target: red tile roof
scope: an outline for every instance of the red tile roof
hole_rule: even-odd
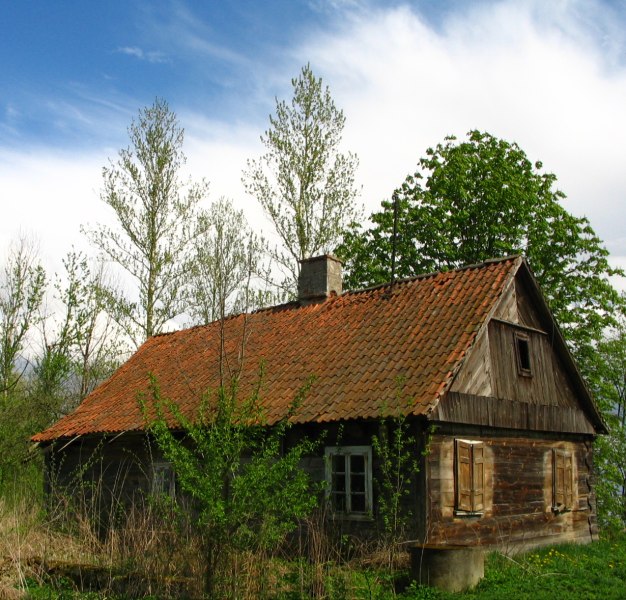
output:
[[[260,366],[264,366],[260,397],[270,425],[285,416],[299,390],[311,375],[316,379],[292,419],[297,422],[323,422],[357,418],[376,418],[385,410],[401,409],[406,414],[426,414],[435,406],[479,331],[522,262],[518,256],[443,273],[427,275],[385,286],[345,294],[306,306],[292,303],[226,319],[223,325],[224,353],[223,370],[227,377],[241,366],[240,398],[247,397],[259,381]],[[136,430],[145,426],[137,396],[149,391],[149,373],[157,379],[163,397],[175,402],[187,417],[196,415],[203,392],[219,387],[221,323],[214,323],[149,338],[115,374],[87,397],[75,411],[32,439],[40,442],[83,434]]]

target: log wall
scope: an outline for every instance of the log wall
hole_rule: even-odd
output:
[[[534,435],[526,437],[504,432],[482,435],[479,429],[463,428],[454,433],[436,434],[431,441],[426,463],[428,484],[427,489],[427,510],[428,514],[427,543],[489,546],[513,551],[540,545],[570,541],[587,542],[597,538],[595,499],[591,487],[593,464],[591,441],[580,437],[567,440]],[[455,512],[455,469],[454,438],[470,439],[484,442],[485,494],[485,507],[480,516],[461,516]],[[553,513],[552,462],[552,448],[561,448],[573,454],[574,501],[570,511]]]

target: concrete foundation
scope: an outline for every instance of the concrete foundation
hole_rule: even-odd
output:
[[[462,591],[475,586],[484,576],[484,550],[460,546],[444,546],[422,545],[410,548],[411,560],[411,574],[414,580],[421,584],[436,587],[446,591],[455,592]]]

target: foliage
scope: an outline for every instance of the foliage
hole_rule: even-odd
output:
[[[272,251],[272,257],[287,278],[281,283],[286,291],[292,293],[296,287],[300,266],[298,261],[333,249],[340,241],[346,225],[355,218],[354,201],[357,193],[354,183],[354,175],[357,164],[356,156],[350,153],[344,154],[339,151],[345,119],[342,111],[336,108],[328,87],[323,87],[322,80],[315,77],[309,65],[305,65],[297,78],[292,79],[293,95],[291,102],[276,101],[276,114],[270,117],[270,127],[260,139],[267,151],[259,160],[249,160],[242,178],[246,191],[257,199],[272,222],[282,247]]]
[[[379,462],[379,473],[374,481],[378,487],[377,506],[383,526],[383,539],[388,555],[388,568],[393,573],[398,543],[405,540],[405,533],[414,514],[410,497],[419,471],[417,438],[411,431],[411,421],[399,411],[395,414],[385,414],[381,416],[378,433],[372,437],[372,446]],[[402,393],[401,382],[398,391],[398,396]]]
[[[35,431],[39,416],[29,401],[27,368],[30,364],[25,354],[29,334],[39,319],[39,311],[45,291],[46,275],[38,260],[34,242],[22,239],[10,247],[0,278],[0,494],[6,494],[9,484],[24,476],[31,478],[31,470],[26,463],[30,456],[27,443],[28,437]]]
[[[89,239],[107,259],[120,266],[136,283],[139,289],[139,299],[133,300],[120,290],[108,286],[108,297],[114,315],[137,346],[148,337],[160,332],[167,321],[183,312],[182,293],[189,264],[191,243],[197,234],[198,203],[207,193],[207,184],[203,182],[184,185],[178,175],[186,160],[182,149],[184,134],[175,115],[164,100],[157,99],[152,106],[140,110],[137,121],[133,121],[128,130],[131,146],[120,151],[118,161],[103,169],[104,188],[101,195],[102,200],[113,209],[118,225],[114,228],[103,225],[87,232]]]
[[[28,247],[21,242],[17,252],[9,256],[5,269],[7,275],[3,307],[8,307],[2,330],[8,351],[3,355],[7,376],[13,378],[0,397],[0,488],[2,482],[26,469],[25,464],[39,464],[33,455],[29,442],[30,436],[44,428],[71,409],[100,381],[116,367],[117,343],[111,339],[108,324],[100,320],[104,306],[99,290],[102,274],[100,270],[92,274],[87,259],[79,253],[70,252],[64,260],[65,273],[63,280],[57,276],[53,301],[54,314],[42,314],[46,289],[44,273]],[[27,339],[31,348],[40,348],[27,356],[23,353]]]
[[[551,600],[555,598],[566,598],[574,600],[622,599],[626,578],[626,538],[622,533],[588,545],[568,545],[552,546],[511,557],[496,553],[486,556],[485,577],[473,590],[457,593],[448,593],[433,587],[413,583],[399,593],[392,589],[383,573],[354,564],[343,567],[336,565],[329,573],[326,581],[324,597],[333,600],[363,600],[400,598],[406,600],[459,600],[479,598],[483,600]],[[79,592],[62,580],[55,585],[38,585],[34,578],[27,580],[30,597],[51,599],[72,598],[128,598],[107,592]],[[282,591],[270,597],[294,600],[310,597],[305,589],[299,589],[296,581],[283,581]],[[268,562],[263,566],[277,577],[293,568],[298,568],[299,564]]]
[[[236,580],[228,576],[230,562],[237,553],[248,551],[264,555],[279,544],[301,519],[313,509],[317,501],[307,474],[299,467],[301,458],[313,449],[313,444],[304,440],[284,450],[283,443],[290,425],[288,417],[270,428],[264,427],[265,417],[258,401],[262,378],[261,374],[258,385],[248,399],[239,400],[236,380],[206,396],[195,421],[186,420],[176,405],[162,398],[156,380],[152,383],[153,395],[151,404],[144,399],[144,413],[149,429],[167,460],[172,463],[180,488],[192,500],[202,541],[202,547],[206,565],[205,590],[209,596],[236,586]],[[167,413],[175,418],[183,432],[182,438],[171,431],[166,420]],[[306,386],[299,393],[293,404],[294,411],[306,391]],[[153,409],[156,419],[149,416]]]
[[[626,579],[626,539],[623,533],[616,537],[611,537],[589,545],[566,545],[546,547],[513,558],[494,553],[488,556],[485,567],[485,577],[475,589],[456,594],[448,593],[424,586],[414,586],[401,597],[407,600],[428,598],[434,600],[476,598],[487,600],[547,600],[557,598],[593,600],[622,598]]]
[[[195,253],[189,274],[190,280],[188,300],[189,308],[194,323],[207,324],[236,312],[250,309],[256,303],[251,300],[250,284],[252,277],[261,273],[261,260],[263,249],[263,240],[253,233],[247,223],[242,211],[236,210],[231,201],[222,198],[212,204],[210,210],[200,216],[202,233],[194,241]]]
[[[102,263],[97,264],[94,271],[83,254],[72,251],[62,260],[65,271],[63,279],[57,276],[55,284],[55,313],[40,317],[42,346],[40,352],[34,357],[32,374],[29,380],[29,386],[34,405],[42,420],[40,427],[44,427],[72,409],[101,381],[117,368],[117,361],[121,348],[110,318],[105,313],[106,306],[102,288],[106,279]]]
[[[491,258],[520,253],[525,254],[574,353],[588,371],[593,367],[593,342],[600,339],[603,329],[613,322],[614,309],[619,299],[608,278],[621,272],[609,266],[607,252],[586,218],[572,216],[561,205],[566,196],[555,187],[557,176],[542,171],[541,162],[532,163],[518,145],[475,130],[462,142],[450,135],[418,161],[418,169],[394,193],[391,201],[382,201],[382,211],[371,214],[372,228],[363,232],[355,223],[337,252],[346,262],[348,287],[358,287],[390,281],[393,249],[394,203],[398,205],[395,276],[405,277],[477,263]]]
[[[598,369],[592,378],[597,396],[602,403],[602,410],[609,427],[608,435],[599,437],[596,442],[598,474],[596,488],[598,499],[598,514],[604,524],[624,528],[626,524],[626,464],[624,458],[626,454],[626,313],[623,308],[616,326],[597,345]]]

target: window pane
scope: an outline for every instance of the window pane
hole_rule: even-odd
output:
[[[365,474],[356,474],[352,472],[350,481],[351,483],[351,492],[356,492],[365,493]]]
[[[351,470],[354,474],[355,472],[364,473],[365,471],[365,457],[362,455],[351,455]]]
[[[345,474],[333,474],[332,481],[332,492],[345,492],[346,488],[345,481]]]
[[[351,508],[353,512],[365,512],[366,510],[365,498],[365,494],[351,494]]]
[[[339,455],[332,455],[332,468],[333,472],[345,472],[345,456]]]

